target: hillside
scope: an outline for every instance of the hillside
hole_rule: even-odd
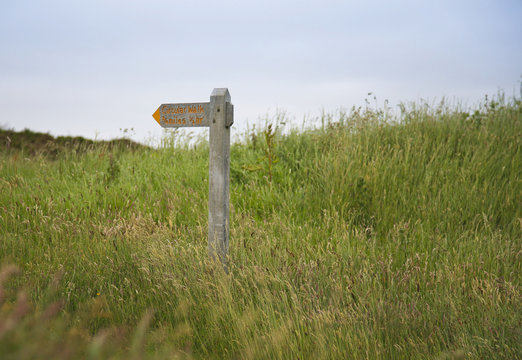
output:
[[[522,241],[522,101],[499,98],[469,112],[445,106],[408,105],[395,117],[383,109],[355,109],[326,117],[321,128],[303,131],[284,129],[278,120],[231,146],[231,200],[230,271],[227,275],[207,259],[208,143],[187,144],[174,133],[159,150],[139,146],[133,151],[101,145],[80,151],[59,151],[52,156],[22,157],[11,151],[0,154],[0,352],[13,359],[50,358],[200,358],[209,359],[238,358],[472,359],[522,359]]]
[[[128,139],[118,139],[106,141],[92,140],[77,136],[61,136],[55,137],[49,134],[45,133],[34,132],[28,129],[19,132],[12,130],[0,128],[0,152],[7,153],[21,153],[28,156],[32,156],[41,155],[49,157],[55,157],[58,153],[67,152],[82,152],[95,147],[130,149],[134,150],[145,146]]]

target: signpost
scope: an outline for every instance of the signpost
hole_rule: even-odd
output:
[[[154,119],[163,127],[167,128],[190,127],[209,127],[209,209],[208,232],[208,249],[211,259],[219,259],[226,268],[229,244],[229,183],[230,161],[230,127],[233,123],[233,107],[228,89],[224,88],[215,88],[210,97],[210,102],[200,103],[162,104],[153,115]]]

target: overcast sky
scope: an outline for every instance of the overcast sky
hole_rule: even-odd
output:
[[[161,129],[151,115],[161,103],[208,101],[213,87],[228,87],[235,107],[235,127],[237,131],[279,108],[285,110],[300,124],[304,115],[317,116],[322,109],[331,110],[363,104],[368,92],[373,92],[381,103],[388,98],[392,107],[401,101],[456,99],[470,105],[502,89],[508,96],[519,95],[522,69],[522,1],[495,0],[381,1],[305,1],[265,0],[261,1],[73,0],[0,0],[0,126],[21,130],[26,128],[58,135],[81,135],[92,138],[110,138],[122,135],[120,128],[134,128],[136,140],[161,135]]]

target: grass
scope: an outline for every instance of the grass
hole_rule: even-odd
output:
[[[470,112],[441,104],[437,107],[415,104],[404,106],[395,117],[383,109],[358,109],[325,116],[320,128],[284,131],[279,123],[248,135],[231,148],[231,206],[230,271],[228,275],[207,258],[208,144],[203,141],[191,145],[173,137],[159,149],[82,145],[74,151],[64,149],[52,155],[11,149],[0,154],[0,309],[0,351],[6,359],[55,358],[253,358],[456,359],[522,359],[521,265],[522,245],[522,103],[516,99],[506,100],[501,96]]]

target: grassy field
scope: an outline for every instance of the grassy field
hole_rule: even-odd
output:
[[[278,120],[248,134],[231,148],[231,222],[229,275],[207,259],[208,143],[188,144],[174,134],[159,149],[92,144],[64,147],[53,153],[3,147],[0,156],[0,348],[2,359],[90,359],[257,358],[316,359],[522,359],[522,101],[500,97],[466,113],[453,106],[407,105],[394,117],[385,109],[357,109],[324,116],[322,125],[312,130],[285,130]]]

